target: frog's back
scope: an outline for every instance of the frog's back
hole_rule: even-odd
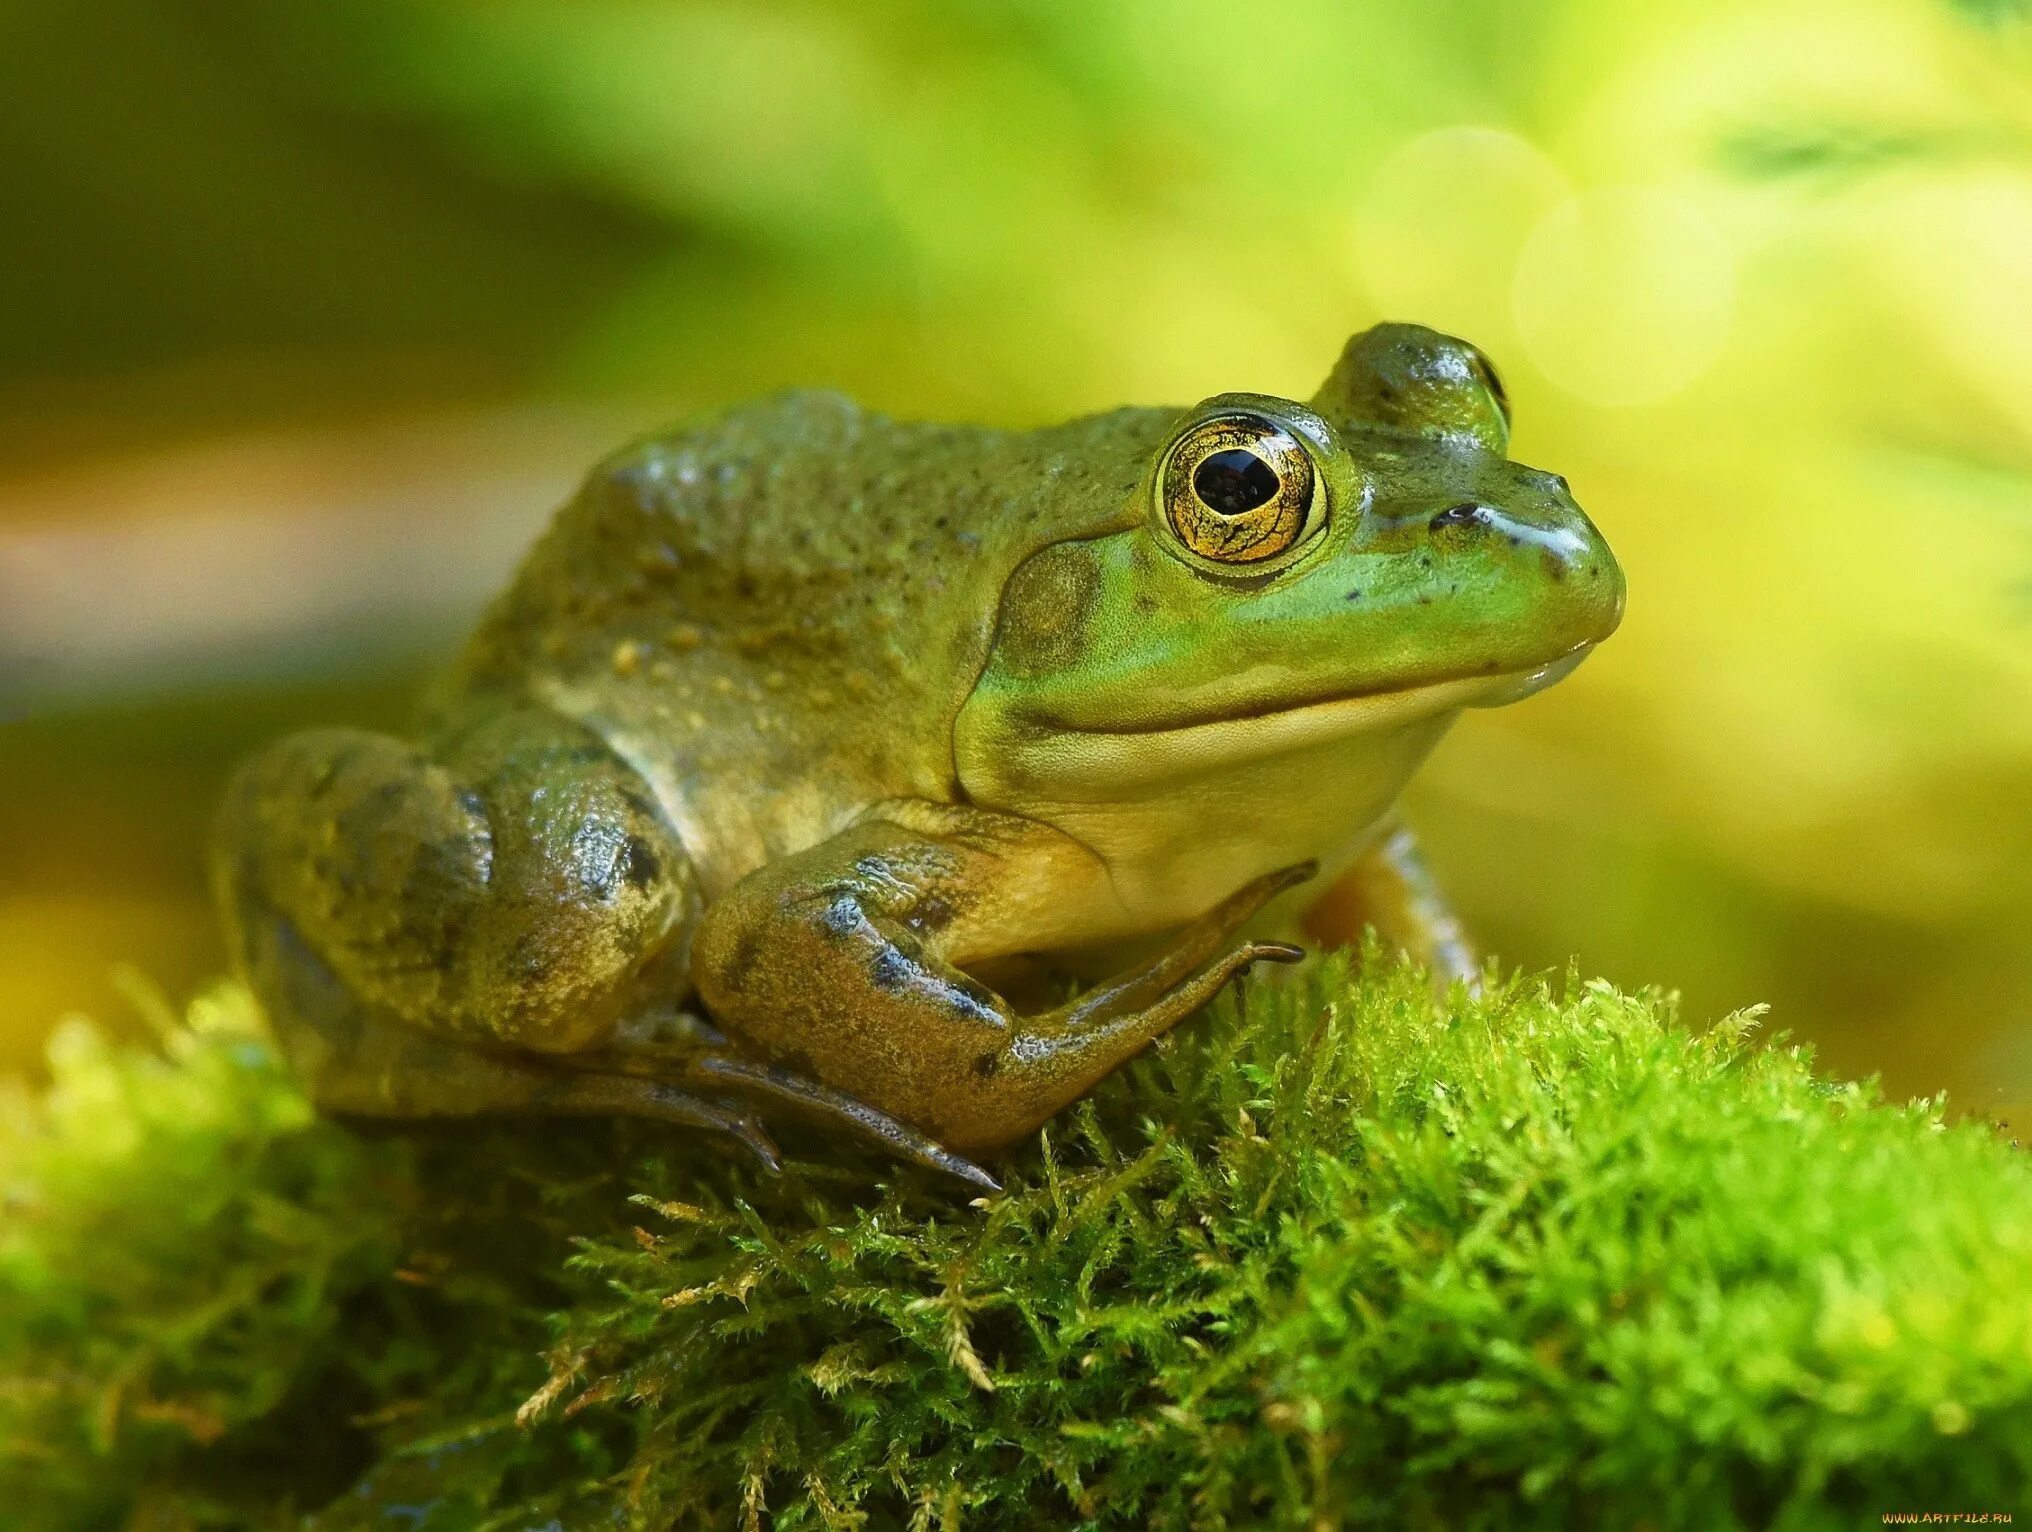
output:
[[[951,724],[985,662],[1003,581],[1026,554],[1054,540],[1112,530],[1134,515],[1142,466],[1171,416],[1163,410],[1120,411],[1033,433],[893,420],[833,393],[799,391],[717,413],[619,452],[591,473],[488,613],[437,701],[450,708],[477,694],[523,696],[592,725],[643,772],[692,838],[725,846],[698,848],[726,876],[827,834],[866,802],[889,796],[954,799]]]

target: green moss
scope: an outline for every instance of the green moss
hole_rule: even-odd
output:
[[[2032,1471],[2032,1166],[1987,1129],[1816,1080],[1799,1050],[1749,1047],[1747,1017],[1692,1037],[1657,996],[1522,980],[1435,1008],[1413,974],[1331,958],[1248,992],[1108,1085],[1013,1161],[1007,1193],[968,1207],[940,1185],[814,1144],[773,1184],[685,1137],[633,1124],[451,1129],[371,1143],[312,1121],[230,1000],[206,1001],[165,1062],[116,1056],[77,1032],[59,1043],[56,1091],[0,1149],[10,1211],[0,1250],[0,1434],[9,1502],[51,1508],[47,1525],[113,1525],[132,1501],[148,1526],[272,1525],[282,1511],[323,1505],[319,1528],[389,1527],[1238,1525],[1852,1527],[1887,1510],[2016,1510]]]
[[[114,1520],[152,1472],[203,1444],[238,1451],[329,1353],[344,1296],[388,1273],[398,1242],[386,1161],[337,1128],[319,1123],[256,1031],[244,995],[226,989],[195,1003],[185,1024],[154,1003],[165,1053],[114,1052],[83,1022],[66,1023],[49,1046],[54,1086],[39,1099],[0,1095],[0,1505],[38,1525],[71,1526]]]

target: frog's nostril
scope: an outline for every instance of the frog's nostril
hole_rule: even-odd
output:
[[[1493,518],[1493,513],[1481,505],[1471,502],[1464,502],[1444,509],[1433,515],[1428,524],[1431,531],[1439,531],[1452,527],[1489,524]]]

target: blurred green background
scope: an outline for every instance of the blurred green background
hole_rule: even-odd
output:
[[[1465,333],[1502,366],[1517,408],[1517,457],[1565,473],[1628,567],[1628,624],[1572,681],[1516,709],[1468,716],[1421,779],[1412,805],[1439,866],[1489,945],[1508,958],[1681,988],[1694,1020],[1760,1000],[1836,1068],[2006,1118],[2032,1103],[2032,19],[2008,0],[1296,0],[1292,3],[880,0],[705,5],[663,0],[0,1],[0,1064],[31,1065],[47,1024],[72,1007],[120,1018],[109,973],[126,960],[178,992],[220,965],[198,878],[202,819],[232,756],[300,720],[389,722],[573,479],[607,445],[696,407],[787,384],[836,384],[891,410],[1013,423],[1236,388],[1308,394],[1350,331],[1385,316]]]

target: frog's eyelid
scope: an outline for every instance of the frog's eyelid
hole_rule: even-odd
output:
[[[1202,427],[1219,420],[1249,419],[1288,433],[1312,450],[1316,457],[1341,451],[1339,436],[1329,420],[1303,401],[1262,394],[1232,393],[1212,396],[1195,405],[1176,429],[1167,452]]]
[[[1483,382],[1496,404],[1506,428],[1513,424],[1513,414],[1508,392],[1499,372],[1491,360],[1477,348],[1473,353],[1473,362]]]

